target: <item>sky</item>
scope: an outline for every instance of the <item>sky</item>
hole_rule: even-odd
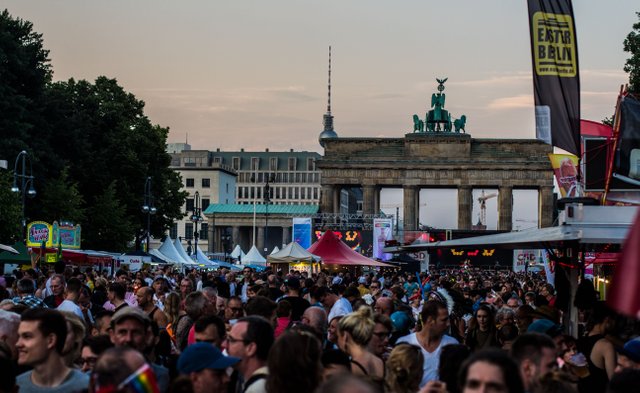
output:
[[[415,0],[288,0],[250,1],[190,0],[178,1],[144,0],[6,0],[1,3],[13,15],[33,22],[35,31],[42,33],[54,72],[54,80],[81,79],[93,80],[102,75],[116,79],[120,85],[146,103],[145,112],[153,123],[170,128],[168,142],[189,142],[194,149],[251,150],[302,150],[323,152],[317,140],[326,110],[328,47],[332,45],[332,113],[337,134],[344,137],[400,137],[413,130],[412,114],[424,117],[437,86],[436,78],[446,78],[446,107],[455,119],[466,114],[466,131],[474,138],[535,138],[531,61],[526,0],[453,0],[447,1]],[[623,51],[623,42],[637,18],[640,5],[637,0],[578,0],[574,2],[581,84],[581,118],[598,121],[613,114],[617,91],[629,78],[622,70],[628,54]]]

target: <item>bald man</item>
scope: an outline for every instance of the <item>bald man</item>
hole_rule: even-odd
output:
[[[149,317],[151,319],[157,324],[160,329],[165,328],[168,323],[168,319],[166,315],[157,307],[154,301],[154,296],[155,290],[151,287],[140,287],[136,293],[136,297],[138,305]]]
[[[375,312],[384,315],[388,317],[392,316],[391,315],[394,311],[394,306],[393,299],[389,297],[381,297],[376,300],[376,302],[374,308]]]
[[[322,307],[313,306],[306,309],[303,314],[301,318],[301,322],[305,325],[310,327],[317,331],[321,338],[325,339],[327,331],[327,316],[326,312]]]

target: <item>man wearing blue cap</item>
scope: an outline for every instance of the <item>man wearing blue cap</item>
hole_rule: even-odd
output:
[[[633,369],[640,370],[640,337],[637,337],[626,342],[623,347],[618,349],[617,365],[615,371],[616,373],[628,369]]]
[[[187,347],[180,356],[177,365],[179,373],[189,376],[192,383],[194,393],[211,393],[226,392],[228,383],[230,379],[230,375],[227,371],[228,368],[233,366],[239,362],[239,358],[225,356],[220,350],[209,343],[202,342],[193,344]]]

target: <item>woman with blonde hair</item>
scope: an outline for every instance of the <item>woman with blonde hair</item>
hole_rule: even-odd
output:
[[[424,358],[420,348],[414,345],[402,343],[396,346],[391,352],[386,364],[386,376],[385,391],[389,393],[414,393],[418,391],[423,374],[423,364]]]
[[[341,350],[350,356],[352,372],[356,375],[362,375],[370,377],[373,381],[382,382],[384,375],[384,364],[382,360],[371,352],[368,348],[368,344],[372,337],[375,325],[373,314],[373,310],[367,306],[362,306],[356,311],[345,316],[339,321],[338,328],[338,345]]]

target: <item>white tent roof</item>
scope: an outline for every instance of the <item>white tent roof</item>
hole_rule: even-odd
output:
[[[189,259],[186,260],[182,258],[178,251],[175,247],[171,238],[168,235],[167,237],[160,247],[159,246],[158,251],[166,256],[170,260],[174,263],[183,264],[194,264],[194,262]]]
[[[192,259],[186,252],[181,242],[177,237],[173,243],[178,253],[182,258],[182,259],[190,262]]]
[[[246,255],[242,249],[241,249],[240,245],[236,245],[236,246],[229,256],[234,259],[244,259],[245,254]]]
[[[312,254],[306,250],[295,241],[290,243],[284,248],[277,253],[273,253],[267,257],[268,263],[280,263],[303,262],[319,262],[322,258],[313,254]]]
[[[159,259],[165,263],[169,264],[173,264],[176,263],[176,262],[170,259],[170,258],[163,254],[157,249],[152,249],[147,252],[151,255],[152,255]]]
[[[271,253],[269,254],[272,255],[280,251],[281,250],[277,247],[279,246],[275,246]]]
[[[251,264],[255,264],[257,265],[262,264],[266,264],[266,259],[260,254],[255,245],[251,248],[251,249],[246,255],[242,257],[242,264],[244,265]]]
[[[208,259],[201,249],[198,247],[196,247],[196,261],[197,263],[206,265],[211,266],[218,266],[218,264]]]

